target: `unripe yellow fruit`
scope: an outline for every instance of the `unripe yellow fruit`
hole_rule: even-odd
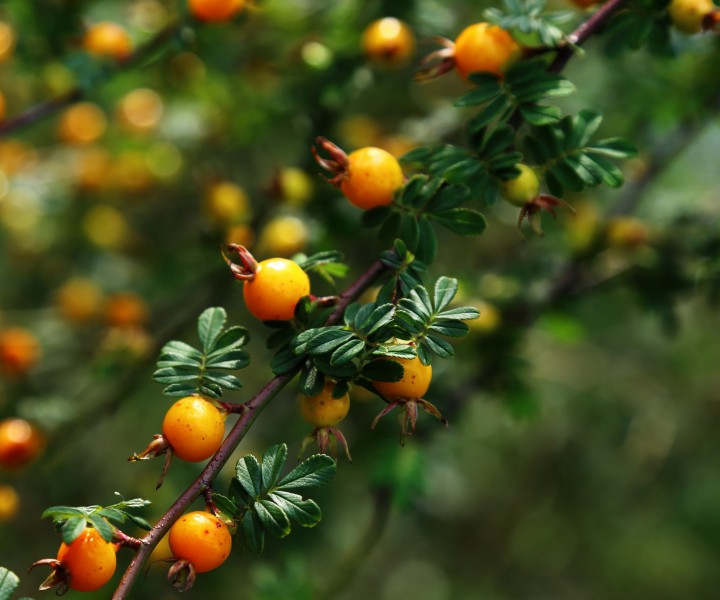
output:
[[[672,0],[668,8],[669,14],[675,27],[682,32],[689,34],[699,33],[701,29],[702,18],[717,8],[711,0]]]
[[[524,206],[538,195],[540,184],[539,178],[533,169],[526,165],[522,164],[517,164],[520,173],[517,177],[502,182],[500,188],[501,194],[507,201],[516,206]]]

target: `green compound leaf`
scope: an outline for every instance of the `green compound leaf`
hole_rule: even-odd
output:
[[[270,500],[281,509],[282,509],[289,519],[299,524],[303,527],[312,527],[318,524],[321,519],[321,511],[318,505],[312,500],[308,499],[304,499],[298,494],[286,491],[279,490],[269,495]]]
[[[613,188],[621,187],[624,180],[622,172],[616,165],[609,161],[608,157],[620,159],[634,156],[637,152],[635,148],[629,141],[618,138],[610,138],[590,144],[590,140],[601,125],[602,115],[594,110],[582,109],[577,115],[564,117],[559,123],[533,128],[524,141],[526,151],[532,159],[545,169],[545,179],[550,193],[561,198],[567,189],[578,193],[588,187],[595,187],[603,184]]]
[[[476,210],[465,208],[457,208],[446,211],[432,214],[432,218],[436,221],[455,233],[462,235],[479,235],[484,232],[487,227],[487,221],[483,214]]]
[[[290,490],[315,486],[322,485],[330,481],[334,476],[336,472],[336,463],[332,458],[324,454],[316,454],[305,460],[284,477],[279,483],[277,487],[278,490]]]
[[[9,600],[19,585],[19,579],[15,573],[3,567],[0,567],[0,600]]]
[[[214,398],[220,398],[225,390],[238,390],[243,384],[237,376],[221,372],[228,370],[239,370],[249,365],[250,361],[249,355],[241,348],[250,340],[247,331],[241,327],[232,327],[224,329],[227,319],[226,311],[218,306],[204,310],[198,319],[198,334],[203,350],[199,350],[182,341],[171,341],[165,344],[160,352],[153,378],[157,381],[166,385],[163,391],[166,396],[181,397],[194,393]]]
[[[385,359],[377,359],[371,361],[364,365],[360,375],[372,381],[380,381],[393,382],[400,381],[404,374],[404,369],[402,365],[396,361]]]
[[[275,537],[282,538],[286,536],[290,533],[291,529],[290,521],[282,508],[269,499],[265,499],[255,503],[254,508],[263,527]]]
[[[264,453],[262,461],[262,485],[264,490],[272,489],[276,484],[287,459],[288,449],[286,444],[275,445],[270,448]]]
[[[249,510],[243,516],[241,524],[244,543],[254,554],[259,555],[264,551],[265,531],[259,518],[255,511]]]
[[[456,294],[458,289],[458,280],[446,276],[442,276],[437,280],[435,285],[433,302],[435,311],[441,311],[452,301]]]
[[[198,336],[205,354],[210,354],[217,339],[220,335],[227,320],[227,315],[225,310],[220,307],[213,307],[205,310],[198,319]]]
[[[79,536],[86,527],[87,519],[85,515],[81,516],[74,516],[65,521],[60,530],[61,535],[63,542],[69,545]]]
[[[242,487],[245,492],[252,498],[258,498],[263,492],[262,468],[253,454],[249,454],[240,459],[236,464],[235,473],[235,477]]]
[[[547,47],[556,47],[565,41],[566,35],[558,25],[569,23],[577,18],[577,12],[568,10],[549,12],[545,11],[546,5],[546,0],[527,0],[523,2],[518,0],[503,0],[504,10],[502,11],[496,8],[487,9],[484,13],[485,19],[507,30],[523,34],[523,40],[528,40],[528,45],[539,45]]]

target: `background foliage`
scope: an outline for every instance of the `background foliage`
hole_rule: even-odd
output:
[[[266,539],[264,556],[234,554],[224,568],[205,575],[189,596],[269,598],[393,598],[411,594],[416,600],[547,598],[714,598],[720,581],[720,495],[717,386],[718,195],[716,177],[720,140],[718,110],[720,37],[675,34],[630,52],[621,45],[622,21],[571,60],[563,74],[577,92],[553,100],[566,114],[589,108],[605,114],[594,139],[626,136],[641,152],[622,166],[627,183],[621,190],[593,187],[578,195],[558,177],[557,185],[579,214],[543,219],[545,238],[519,239],[516,207],[477,204],[489,223],[483,236],[461,238],[440,227],[429,282],[447,274],[461,280],[459,303],[477,305],[483,315],[448,363],[436,358],[429,398],[451,422],[447,430],[425,414],[403,449],[392,418],[368,431],[379,404],[359,389],[344,431],[352,447],[353,463],[341,462],[332,484],[312,491],[324,518],[315,529],[294,528],[287,540]],[[224,306],[230,324],[248,328],[250,367],[242,370],[242,389],[225,393],[223,399],[243,401],[272,376],[266,329],[248,314],[217,250],[228,228],[205,204],[206,191],[217,181],[232,181],[245,188],[250,204],[235,224],[248,225],[258,259],[280,253],[264,227],[278,216],[296,216],[307,226],[307,240],[289,253],[342,250],[351,269],[346,278],[312,276],[317,293],[330,293],[361,272],[386,246],[360,224],[360,213],[319,178],[309,148],[320,134],[350,150],[370,143],[407,151],[416,146],[464,143],[464,123],[473,110],[455,102],[469,90],[454,74],[419,85],[411,77],[419,59],[433,45],[421,44],[413,64],[392,72],[369,65],[360,52],[360,31],[373,19],[392,13],[410,23],[421,41],[439,34],[452,38],[467,24],[481,19],[483,6],[464,0],[367,1],[267,0],[229,26],[185,26],[147,63],[112,75],[78,49],[84,21],[110,18],[127,25],[136,44],[151,38],[184,10],[180,2],[154,0],[112,1],[10,0],[0,3],[0,15],[20,31],[14,58],[0,66],[0,84],[10,115],[79,85],[107,117],[103,138],[86,147],[58,140],[56,114],[0,141],[0,324],[26,326],[41,339],[42,358],[26,378],[4,378],[0,384],[0,414],[33,418],[49,435],[44,455],[21,473],[0,473],[21,494],[21,513],[0,525],[0,563],[21,575],[21,594],[36,596],[37,577],[23,575],[32,561],[55,552],[58,538],[40,515],[48,505],[112,504],[116,490],[125,498],[151,497],[143,518],[157,519],[198,470],[177,460],[160,491],[153,493],[160,465],[124,462],[156,432],[169,402],[152,378],[154,360],[168,339],[195,341],[195,320],[205,306]],[[104,294],[133,292],[149,305],[149,317],[131,329],[108,325],[103,316],[78,324],[63,317],[58,292],[69,278],[89,277]],[[261,453],[286,441],[292,458],[307,430],[297,411],[297,388],[288,388],[262,415],[236,454]],[[123,97],[137,87],[152,88],[162,100],[162,117],[144,132],[128,128],[117,111]],[[313,190],[306,200],[282,188],[279,176],[287,166],[303,169]],[[132,593],[138,599],[175,597],[157,568]],[[618,234],[616,216],[631,213],[641,220],[646,235],[638,242]],[[217,482],[222,493],[235,475],[232,460]],[[549,8],[584,14],[559,0]]]

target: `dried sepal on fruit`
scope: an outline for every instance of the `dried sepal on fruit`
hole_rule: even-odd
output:
[[[294,261],[284,258],[272,258],[257,262],[247,248],[238,244],[227,244],[227,252],[238,256],[240,264],[234,263],[225,255],[225,259],[234,277],[243,282],[243,295],[246,306],[252,315],[261,321],[288,321],[293,319],[295,308],[300,299],[310,294],[310,281],[304,270]]]
[[[396,192],[404,183],[405,179],[398,160],[386,150],[371,146],[365,147],[348,154],[335,144],[323,137],[318,137],[316,141],[319,147],[328,154],[329,158],[322,157],[313,145],[312,151],[317,163],[332,175],[327,181],[339,188],[345,197],[356,207],[366,210],[392,203]]]
[[[339,443],[348,459],[352,460],[347,442],[343,434],[337,426],[348,414],[350,406],[350,398],[347,392],[337,398],[333,396],[333,391],[337,382],[327,381],[320,393],[313,396],[302,395],[300,401],[300,412],[307,423],[314,427],[313,431],[304,438],[301,446],[300,455],[302,455],[311,444],[317,443],[321,453],[337,457],[337,444]]]

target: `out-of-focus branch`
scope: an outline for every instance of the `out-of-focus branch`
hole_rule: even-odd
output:
[[[35,105],[16,116],[8,119],[0,124],[0,138],[31,125],[84,98],[88,90],[78,86],[62,95]],[[117,72],[139,66],[149,59],[173,39],[178,36],[183,26],[183,21],[177,21],[164,28],[146,43],[140,46],[130,55],[126,58],[117,62],[112,72]]]

